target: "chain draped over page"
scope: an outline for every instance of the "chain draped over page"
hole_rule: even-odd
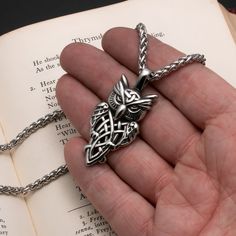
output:
[[[29,184],[24,187],[20,187],[6,186],[0,185],[0,194],[12,195],[17,196],[24,196],[28,194],[30,192],[32,192],[39,189],[60,177],[68,172],[68,167],[67,169],[66,163],[65,165],[61,165],[61,166],[33,182]],[[18,134],[17,136],[8,143],[3,145],[0,145],[0,151],[5,151],[13,149],[15,147],[21,143],[28,138],[28,137],[39,129],[44,127],[52,122],[64,117],[65,117],[64,112],[60,110],[56,110],[51,113],[48,114],[43,117],[42,117],[35,122],[32,123]]]

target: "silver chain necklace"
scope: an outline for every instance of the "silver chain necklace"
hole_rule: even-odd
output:
[[[146,112],[151,106],[157,95],[148,95],[141,97],[141,90],[150,82],[159,80],[167,76],[172,72],[177,70],[186,65],[196,62],[205,65],[205,60],[204,55],[196,54],[187,55],[182,57],[170,64],[156,71],[150,71],[146,66],[146,60],[148,44],[148,37],[145,25],[141,23],[136,26],[139,37],[139,56],[138,60],[139,72],[139,77],[135,87],[131,89],[128,85],[128,81],[124,74],[121,76],[121,80],[115,85],[108,99],[108,103],[104,102],[101,103],[96,106],[90,121],[91,125],[89,144],[85,146],[86,160],[86,165],[90,166],[97,163],[102,163],[106,161],[106,154],[118,148],[126,145],[132,142],[138,134],[138,121],[143,118]],[[23,197],[39,189],[55,180],[68,172],[67,164],[64,164],[47,174],[33,182],[23,187],[6,186],[0,185],[0,194],[19,196]],[[22,142],[39,129],[44,127],[48,124],[65,116],[62,110],[55,110],[54,112],[50,113],[34,122],[28,126],[13,139],[8,143],[0,145],[0,151],[11,150]]]

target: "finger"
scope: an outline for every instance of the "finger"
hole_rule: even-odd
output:
[[[89,137],[89,120],[96,104],[97,104],[101,101],[92,93],[80,83],[75,80],[74,78],[69,75],[63,75],[58,81],[56,87],[56,96],[59,104],[62,109],[68,118],[83,137],[85,137],[88,141]]]
[[[186,66],[168,76],[168,79],[162,79],[161,81],[151,83],[182,111],[194,124],[203,129],[210,120],[225,112],[229,112],[231,108],[230,105],[235,102],[234,88],[217,75],[205,67],[195,62],[194,64]],[[104,50],[121,63],[133,71],[137,73],[138,43],[137,31],[126,28],[115,28],[106,33],[103,38],[103,46]],[[149,37],[148,53],[147,60],[147,66],[152,70],[156,70],[174,61],[184,54],[152,37]]]
[[[147,235],[148,231],[151,231],[152,224],[152,220],[154,213],[154,208],[140,195],[134,191],[117,176],[110,168],[107,164],[90,167],[85,167],[83,161],[85,140],[78,138],[73,138],[65,145],[65,156],[70,172],[74,178],[75,183],[80,186],[80,187],[91,202],[95,207],[111,225],[112,227],[118,235]]]
[[[193,143],[192,141],[199,139],[199,134],[195,127],[166,99],[160,96],[158,101],[142,122],[141,127],[141,134],[145,141],[164,158],[174,164],[180,157],[189,145]],[[81,44],[72,44],[64,49],[61,55],[61,65],[66,71],[74,76],[87,87],[97,94],[101,99],[106,100],[108,95],[122,73],[126,74],[132,85],[137,80],[136,76],[127,69],[118,63],[112,58],[104,52],[89,45]],[[146,93],[152,94],[157,92],[150,87],[146,89]]]
[[[173,173],[173,169],[160,157],[153,151],[153,149],[140,139],[136,139],[131,145],[111,153],[108,159],[116,172],[121,178],[151,202],[154,203],[156,200],[156,193],[160,191],[170,180]],[[72,122],[81,135],[88,140],[89,138],[89,120],[95,106],[100,102],[98,98],[80,83],[70,76],[65,74],[59,81],[56,88],[58,101],[63,110],[67,116]],[[141,175],[142,181],[139,180]]]

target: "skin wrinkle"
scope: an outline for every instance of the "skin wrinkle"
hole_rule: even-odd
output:
[[[219,181],[220,185],[223,189],[224,190],[228,193],[229,196],[235,193],[236,193],[236,186],[235,189],[232,189],[232,187],[229,187],[230,184],[227,184],[227,178],[226,181]],[[232,190],[232,193],[229,193],[227,189],[230,189],[231,188]],[[225,173],[227,174],[231,176],[232,175],[236,173]]]
[[[173,163],[172,163],[165,158],[167,157],[165,157],[158,152],[158,151],[153,149],[153,146],[149,145],[151,144],[148,144],[155,152],[157,156],[161,158],[165,161],[167,162],[165,163],[169,164],[167,165],[173,169],[174,167]],[[146,142],[144,138],[141,136],[138,137],[145,142]]]
[[[175,187],[176,190],[182,195],[184,199],[188,202],[189,206],[192,206],[193,208],[200,217],[201,215],[201,218],[205,219],[206,217],[202,215],[201,214],[195,207],[196,206],[202,204],[202,202],[200,202],[197,204],[193,204],[186,198],[182,192]],[[180,163],[180,164],[192,169],[197,170],[195,171],[200,172],[210,181],[208,182],[212,183],[212,181],[211,180],[206,173],[202,170],[197,169],[193,167],[188,166],[190,165],[185,165],[184,163]],[[216,191],[218,190],[216,190],[214,185],[212,184],[213,188],[214,186],[215,192],[219,193]],[[216,205],[215,203],[214,205]],[[218,200],[218,197],[217,198]]]
[[[144,224],[140,226],[140,230],[139,230],[141,234],[139,235],[142,236],[151,236],[153,231],[153,227],[154,223],[153,225],[154,213],[152,216],[142,223]]]
[[[217,206],[213,212],[212,213],[210,218],[206,223],[206,225],[202,228],[201,232],[204,232],[205,229],[213,219],[215,217],[216,213],[220,207],[220,202],[222,205],[222,199],[220,199],[222,195],[222,190],[226,193],[228,194],[224,186],[221,182],[221,180],[219,176],[218,171],[216,171],[217,175],[218,176],[212,176],[211,174],[207,169],[207,172],[209,177],[211,176],[209,179],[212,179],[213,186],[216,187],[216,182],[220,185],[218,187],[217,185],[216,191],[220,193],[218,199],[216,206],[217,204]],[[218,158],[216,158],[216,166],[220,166],[217,163]],[[221,231],[223,230],[220,226],[216,225]],[[231,199],[234,203],[236,206],[236,201],[231,198]],[[230,197],[230,195],[227,196]],[[227,234],[228,233],[224,234],[227,235]],[[215,181],[213,181],[214,179]]]
[[[222,188],[222,175],[223,177],[222,172],[223,169],[222,166],[223,165],[224,165],[224,162],[226,158],[224,155],[221,160],[218,159],[220,158],[215,158],[216,162],[216,169],[218,181],[219,184]],[[222,164],[222,165],[219,163],[219,160]]]
[[[236,111],[231,111],[229,108],[233,107],[231,103],[226,106],[221,108],[223,109],[220,111],[212,117],[206,120],[206,127],[208,127],[212,125],[218,127],[218,128],[222,128],[219,123],[223,116],[224,117],[235,117],[236,119]],[[220,122],[223,124],[224,124],[224,122]],[[224,121],[224,118],[223,119]]]
[[[175,185],[176,184],[172,184],[173,187],[176,191],[177,192],[182,196],[185,201],[184,205],[183,203],[179,204],[173,204],[172,202],[168,204],[164,203],[166,204],[161,203],[163,204],[161,205],[170,205],[171,207],[175,206],[185,208],[191,208],[196,214],[197,215],[201,218],[204,219],[204,217],[194,208],[192,203],[190,202],[189,201],[182,193],[182,192],[177,189]]]
[[[183,143],[179,148],[179,150],[177,150],[176,158],[177,157],[175,160],[175,165],[181,160],[191,147],[198,142],[199,142],[199,135],[198,135],[195,133],[192,134],[188,136],[190,137],[186,137],[185,141]]]
[[[220,200],[220,196],[217,204],[217,207],[215,209],[212,213],[210,218],[206,223],[204,227],[203,226],[200,232],[200,236],[202,232],[203,234],[206,229],[207,231],[208,226],[210,223],[214,218],[216,214],[219,210],[220,206],[221,208],[222,200]],[[215,225],[214,223],[214,227],[215,227],[219,228],[222,233],[223,231],[226,232],[222,235],[227,235],[226,229],[221,227],[220,225]],[[235,201],[234,201],[229,197],[234,203],[236,205]],[[236,216],[234,220],[235,222],[236,220]],[[233,224],[233,222],[230,223]],[[222,196],[222,193],[221,194]],[[227,226],[226,227],[227,229]]]
[[[178,98],[173,98],[172,101],[176,101],[174,103],[178,108],[179,104],[184,103],[185,100],[186,102],[186,97],[199,102],[201,101],[201,105],[199,106],[203,107],[200,109],[203,110],[202,114],[205,114],[201,116],[207,117],[209,114],[209,107],[212,107],[208,104],[206,104],[206,100],[208,100],[207,95],[207,94],[204,95],[201,91],[201,93],[198,92],[196,93],[197,90],[193,88],[193,83],[191,83],[191,87],[190,88],[187,86],[185,93],[180,94],[182,95],[178,95]],[[192,80],[192,81],[194,80],[195,82],[195,74],[190,74],[186,72],[182,71],[177,71],[176,73],[182,74],[183,73],[187,75],[185,77],[183,76],[188,82]],[[207,126],[205,122],[203,122],[202,123],[194,124],[202,131]],[[192,114],[190,115],[185,114],[188,119],[191,119]],[[202,96],[206,96],[206,98],[204,100]],[[184,112],[189,107],[185,107],[185,108]],[[194,66],[199,66],[197,65],[191,65]],[[205,107],[205,109],[201,109],[204,107]],[[190,64],[189,67],[191,66]],[[188,84],[187,82],[186,84]],[[212,103],[214,103],[213,101]],[[197,110],[196,112],[198,112]],[[209,104],[209,101],[208,102]]]
[[[212,172],[208,171],[208,174],[214,178],[219,184],[222,184],[221,181],[223,175],[222,175],[220,170],[223,169],[222,163],[224,163],[224,160],[223,162],[222,158],[226,159],[226,157],[227,153],[223,153],[225,154],[221,156],[221,164],[217,162],[220,160],[219,157],[215,156],[215,170],[214,172],[215,176],[210,173]],[[214,139],[214,143],[218,144],[216,145],[218,146],[222,146],[221,144],[223,143],[224,145],[225,141],[231,138],[231,136],[227,137],[226,135],[223,140],[221,137],[217,140]],[[215,124],[213,125],[208,125],[208,129],[214,130],[217,129],[220,131],[223,129]],[[206,166],[207,168],[210,163],[208,163],[206,162]],[[208,143],[210,141],[206,138],[205,137],[205,142],[207,139]],[[207,152],[206,150],[206,154],[207,156]],[[207,144],[203,145],[206,146],[206,145]],[[231,153],[228,154],[231,155]]]
[[[100,178],[103,178],[105,174],[109,172],[109,169],[108,168],[104,169],[103,167],[103,170],[96,173],[96,175],[93,175],[92,179],[89,179],[89,181],[83,182],[83,186],[86,190],[87,193],[91,193],[90,192],[92,193],[97,191],[94,191],[94,187],[96,186],[96,189],[101,189],[96,185],[91,185],[91,182],[94,182],[99,183]]]
[[[182,192],[180,191],[176,188],[174,184],[172,184],[173,188],[181,195],[187,204],[181,206],[180,204],[175,204],[171,203],[168,205],[173,206],[182,207],[186,208],[190,209],[188,208],[192,209],[195,214],[203,220],[200,221],[206,220],[204,219],[205,217],[200,214],[193,206],[184,195],[185,194],[180,193]],[[198,233],[198,231],[196,235],[200,235]],[[161,205],[167,205],[165,204],[161,203],[163,204]],[[194,232],[190,232],[192,233]],[[190,234],[192,235],[194,234]],[[158,205],[158,202],[157,203]]]
[[[113,221],[113,219],[116,218],[116,214],[123,211],[119,211],[124,207],[125,209],[124,204],[125,203],[126,203],[129,198],[131,194],[131,190],[130,188],[128,189],[127,187],[126,193],[125,191],[122,195],[118,193],[116,196],[116,199],[113,199],[112,207],[111,205],[106,213],[107,217],[111,220],[112,223]]]
[[[187,164],[183,161],[183,158],[181,158],[178,163],[178,167],[180,165],[182,165],[189,168],[197,171],[202,172],[202,173],[207,175],[206,171],[202,169],[198,168],[195,166]]]
[[[133,151],[141,140],[139,139],[141,138],[137,137],[132,144],[132,147],[130,144],[129,148],[124,147],[122,148],[121,146],[121,149],[116,150],[115,157],[113,158],[119,159],[119,160],[118,164],[116,165],[115,166],[114,170],[120,169],[119,168],[120,164],[122,167],[122,160],[120,162],[120,160],[122,157],[129,156],[129,153]],[[109,161],[109,155],[108,157],[108,163]]]
[[[182,162],[181,164],[193,169],[200,172],[204,174],[212,185],[213,189],[214,187],[215,192],[217,192],[218,194],[219,190],[219,186],[218,185],[216,186],[214,181],[211,181],[214,179],[210,178],[210,176],[205,170],[199,169],[196,168],[192,166],[186,165]]]
[[[223,190],[224,193],[226,193],[226,197],[221,200],[221,204],[223,204],[224,201],[227,201],[227,199],[230,199],[234,205],[235,209],[236,207],[236,199],[233,198],[233,194],[234,196],[236,193],[231,193],[229,194],[226,189],[222,186],[221,186]],[[234,220],[232,221],[227,225],[225,225],[225,229],[226,228],[233,224],[233,222],[235,222],[236,220],[236,216],[234,216]],[[221,194],[222,196],[222,193]]]
[[[172,164],[176,165],[177,163],[179,158],[183,155],[185,151],[180,151],[183,149],[187,149],[188,143],[190,147],[190,144],[191,140],[189,140],[193,135],[193,139],[195,136],[196,140],[198,138],[200,133],[196,132],[198,131],[193,129],[191,132],[191,134],[189,137],[185,137],[187,138],[187,141],[185,141],[182,143],[184,144],[177,148],[180,149],[174,152],[174,153],[176,157],[177,158],[172,161],[174,162],[169,164],[174,165]],[[158,100],[157,102],[152,108],[151,112],[156,109],[157,110],[161,108],[162,106],[166,106],[167,102],[169,102],[168,98],[167,101],[161,95]],[[147,144],[151,145],[151,146],[163,159],[167,160],[172,159],[167,156],[162,155],[159,153],[157,147],[156,149],[152,142],[148,142]],[[141,122],[140,128],[141,132],[140,132],[142,136],[142,133],[143,127]],[[149,111],[146,116],[150,116],[152,115]],[[184,116],[183,118],[185,118]]]
[[[162,173],[164,174],[160,174],[159,177],[157,177],[154,183],[155,183],[154,186],[156,186],[155,189],[155,201],[157,202],[160,195],[160,194],[164,188],[165,188],[170,184],[173,177],[174,176],[166,173],[167,174]],[[164,170],[163,172],[165,172]]]
[[[120,209],[127,209],[126,204],[127,206],[127,201],[129,204],[130,195],[131,195],[134,193],[130,191],[132,190],[126,190],[128,191],[124,194],[117,196],[117,198],[113,201],[113,205],[112,206],[109,210],[109,212],[107,212],[107,216],[110,220],[110,222],[113,222],[116,217],[117,219],[117,214],[123,211]],[[153,219],[153,213],[152,215],[151,213],[150,218],[152,217]],[[139,230],[138,228],[137,233]],[[145,222],[148,220],[144,221]]]
[[[200,231],[198,235],[200,236],[212,236],[207,233],[210,231],[206,232],[203,231],[205,231],[207,226],[208,226],[209,222],[206,222],[206,223],[202,229]],[[215,227],[219,229],[221,232],[220,236],[226,236],[226,235],[223,231],[222,233],[222,229],[218,226],[216,225]],[[208,234],[206,235],[205,233],[206,233]]]
[[[68,74],[64,74],[59,80],[57,84],[56,91],[58,102],[59,105],[62,106],[62,104],[61,100],[64,100],[64,102],[67,98],[64,97],[66,93],[60,93],[62,92],[60,91],[65,89],[64,86],[65,83],[68,83],[68,80],[72,80],[77,83],[78,83],[72,76]],[[87,142],[89,138],[89,120],[86,120],[80,119],[80,132],[86,140]],[[92,116],[93,109],[91,109],[91,114]],[[68,114],[66,114],[70,117],[72,115]],[[60,94],[63,94],[63,97],[60,96]],[[74,126],[75,125],[74,123],[76,122],[73,122]],[[70,97],[70,93],[68,93],[69,95]],[[80,114],[79,112],[78,114]],[[99,100],[98,101],[99,103]]]
[[[225,101],[222,103],[218,103],[217,105],[217,109],[216,109],[212,112],[211,113],[212,116],[208,117],[209,118],[205,120],[204,124],[200,125],[203,129],[207,127],[211,122],[212,121],[216,120],[215,119],[220,117],[220,115],[227,115],[227,114],[231,107],[233,108],[235,107],[236,95],[235,97],[235,101],[231,99],[227,102]],[[196,65],[191,65],[196,67],[197,66],[199,67],[198,73],[189,73],[189,70],[183,70],[185,69],[175,72],[181,74],[183,74],[182,78],[187,78],[188,82],[190,80],[197,81],[199,76],[199,73],[203,73],[205,68],[201,65],[196,64]],[[195,100],[201,101],[201,100],[205,102],[202,102],[201,106],[206,107],[205,111],[206,110],[207,112],[207,108],[210,108],[215,104],[215,100],[211,101],[212,105],[210,104],[209,103],[209,96],[210,95],[206,94],[205,95],[207,99],[208,103],[207,105],[204,100],[205,99],[200,98],[200,99],[198,98],[203,96],[202,92],[201,95],[201,96],[197,93],[192,93],[192,97],[193,95],[195,98]],[[186,95],[184,93],[183,98],[183,100],[186,99]],[[212,74],[214,74],[213,78],[216,76],[212,71]],[[177,99],[173,99],[173,100],[178,101]],[[194,92],[197,89],[193,89]],[[233,103],[232,105],[232,101],[234,101]],[[191,66],[190,64],[189,67]]]
[[[132,146],[129,146],[131,147],[124,150],[124,148],[122,152],[121,155],[119,151],[120,150],[116,151],[114,158],[113,156],[113,160],[115,158],[119,159],[118,163],[116,160],[116,164],[111,164],[111,162],[108,155],[108,162],[110,166],[117,174],[121,179],[125,180],[119,172],[119,170],[127,161],[127,157],[125,160],[125,157],[129,156],[129,153],[132,153],[133,149],[134,150],[141,140],[145,143],[145,141],[144,141],[138,137],[137,137]],[[161,189],[165,187],[170,180],[169,179],[171,178],[172,174],[171,175],[170,170],[167,165],[165,169],[166,170],[161,171],[163,172],[163,176],[160,172],[158,176],[154,182],[153,186],[157,186]],[[153,197],[151,197],[152,193],[152,189],[149,190],[151,190],[149,194],[147,194],[151,196],[150,197],[146,199],[153,205],[155,206],[154,202],[155,202],[157,190],[154,191],[155,195],[153,199]],[[150,146],[150,151],[151,151],[155,152],[154,151]],[[157,184],[158,182],[158,186]]]
[[[202,143],[201,137],[200,136],[198,144],[196,144],[195,149],[196,156],[201,163],[205,168],[204,169],[205,172],[208,173],[207,171],[207,167],[204,159],[206,158],[202,157],[202,156],[198,151],[197,149],[199,144],[200,146]]]
[[[205,225],[203,225],[201,229],[200,228],[200,232],[196,235],[200,235],[201,233],[209,223],[215,215],[215,211],[216,212],[218,207],[215,207],[208,220],[207,219]],[[212,185],[215,189],[218,194],[218,188],[216,188],[214,181],[211,180],[211,178],[208,178],[209,180],[212,184]],[[207,177],[210,176],[203,171],[204,170],[197,169],[193,167],[187,166],[188,167],[195,169],[198,171],[200,171],[204,173]],[[215,204],[217,206],[219,204],[220,200],[220,196],[218,196],[218,197]],[[193,208],[200,216],[204,218],[194,207]],[[183,197],[184,197],[184,195],[180,193],[182,192],[178,191]],[[190,203],[189,202],[190,206],[194,206]],[[186,197],[185,199],[187,200]],[[182,162],[181,164],[183,164]]]
[[[226,234],[230,232],[231,232],[231,227],[234,223],[235,225],[236,220],[236,216],[233,221],[230,223],[228,224],[230,225],[226,225],[225,228]]]
[[[188,66],[188,71],[187,68],[181,68],[183,69],[175,72],[179,74],[180,76],[186,80],[186,83],[182,86],[185,86],[185,92],[183,92],[179,95],[175,94],[177,95],[171,99],[176,106],[177,108],[178,106],[178,105],[185,102],[186,104],[186,98],[193,100],[195,100],[199,102],[202,101],[200,106],[202,107],[206,107],[206,109],[202,109],[206,112],[207,115],[208,108],[205,103],[205,101],[206,99],[201,98],[203,97],[203,93],[201,91],[201,94],[195,92],[198,90],[196,88],[198,83],[197,82],[194,84],[191,82],[191,86],[189,82],[192,81],[196,81],[198,78],[196,80],[196,74],[198,74],[200,69],[201,71],[204,69],[202,65],[194,64],[192,64]],[[202,122],[202,124],[200,123],[196,124],[195,122],[195,124],[200,131],[204,130],[205,126]],[[190,69],[189,67],[194,67],[194,68],[198,67],[198,73],[190,73],[189,70]],[[187,119],[191,120],[191,116],[186,114],[185,115]],[[172,76],[171,74],[169,79],[172,79],[173,74]],[[187,109],[186,107],[185,110]],[[194,86],[195,84],[195,88]]]
[[[207,127],[215,127],[225,132],[225,131],[227,127],[224,125],[228,125],[229,124],[225,123],[225,117],[228,118],[230,117],[231,119],[234,118],[235,118],[236,121],[236,111],[226,111],[227,107],[225,110],[220,113],[215,117],[211,119],[207,120]],[[228,127],[227,131],[228,131],[228,129],[230,134],[228,138],[233,137],[236,135],[236,129],[230,129]],[[233,126],[233,121],[232,124]]]
[[[218,177],[216,178],[212,175],[209,169],[209,167],[207,163],[207,161],[205,161],[206,171],[207,175],[208,173],[209,178],[212,182],[212,186],[213,185],[217,192],[219,192],[219,181]],[[206,154],[207,152],[205,148],[206,147],[205,143],[203,144],[205,151]]]
[[[132,142],[132,147],[130,144],[129,148],[125,147],[121,147],[120,149],[116,150],[116,153],[112,152],[113,154],[113,158],[115,158],[121,160],[121,161],[118,162],[120,164],[116,164],[118,163],[116,162],[115,169],[114,168],[115,171],[119,169],[120,168],[118,167],[123,165],[122,162],[122,158],[123,160],[125,156],[129,156],[129,153],[136,149],[139,144],[139,142],[144,142],[142,143],[146,144],[145,139],[144,141],[141,137],[137,137],[133,143]],[[149,146],[148,146],[150,150],[150,152],[156,152]],[[112,161],[109,161],[109,155],[108,158],[108,162],[110,162]],[[108,163],[110,164],[112,163]]]
[[[232,195],[236,195],[236,189],[230,193],[229,192],[226,187],[228,187],[224,185],[226,184],[224,184],[220,182],[219,181],[220,185],[220,192],[222,196],[224,192],[226,195],[226,197],[221,199],[223,200],[221,201],[227,200],[225,199],[230,198],[233,202],[236,208],[236,199],[233,199],[232,196]],[[236,198],[236,196],[234,197]]]

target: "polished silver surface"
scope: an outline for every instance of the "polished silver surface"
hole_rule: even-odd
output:
[[[120,80],[114,87],[108,99],[108,103],[104,102],[101,103],[96,106],[90,121],[91,128],[90,133],[90,139],[89,144],[85,146],[86,160],[86,165],[90,166],[97,163],[104,163],[106,160],[106,155],[111,151],[128,144],[132,142],[137,135],[139,131],[139,127],[137,121],[143,118],[146,110],[150,109],[154,99],[158,96],[154,95],[148,95],[141,97],[139,93],[133,89],[130,88],[126,76],[122,75]]]
[[[139,91],[141,92],[146,85],[150,82],[151,78],[152,71],[148,70],[150,69],[144,68],[139,75],[135,88],[135,90]]]

